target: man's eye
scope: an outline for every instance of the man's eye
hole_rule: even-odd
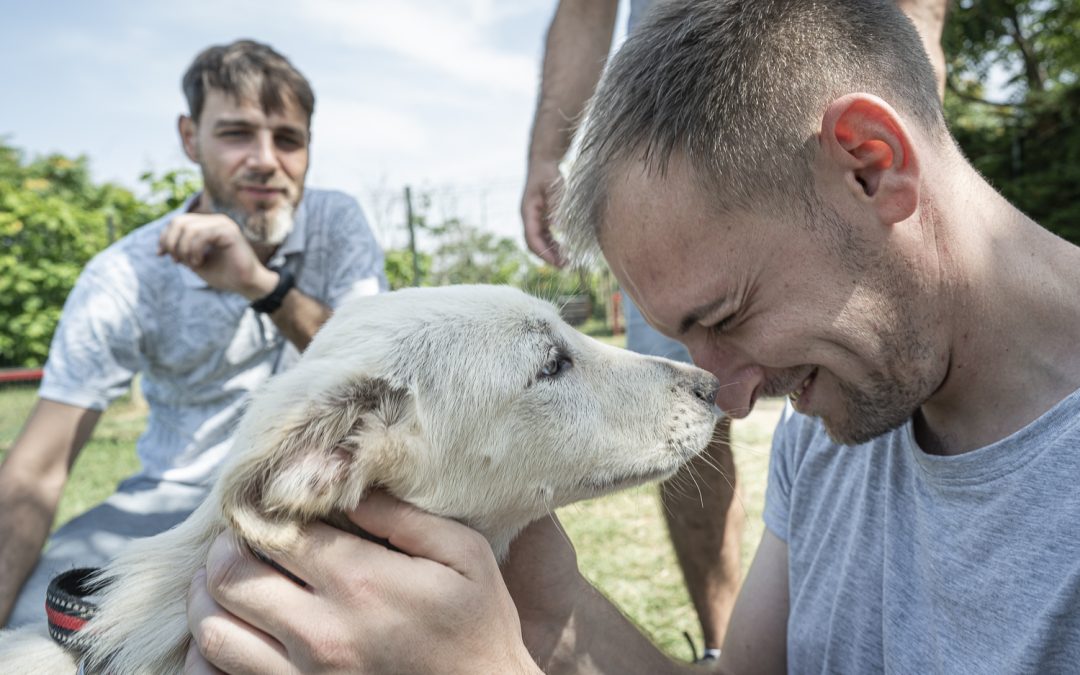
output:
[[[570,369],[573,364],[572,360],[565,355],[557,354],[550,359],[542,368],[539,374],[539,378],[553,378],[558,376]]]
[[[708,327],[709,331],[715,334],[721,334],[732,327],[734,324],[735,318],[735,314],[731,314],[724,317],[724,318]]]

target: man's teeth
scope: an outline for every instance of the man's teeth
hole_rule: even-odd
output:
[[[797,401],[813,378],[816,371],[814,371],[804,379],[800,385],[788,395],[789,399],[793,401]]]

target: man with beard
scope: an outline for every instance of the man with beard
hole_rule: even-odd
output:
[[[290,62],[265,44],[242,41],[202,51],[182,78],[190,113],[178,119],[184,153],[200,167],[205,188],[177,211],[134,231],[91,260],[69,296],[53,340],[37,403],[0,469],[0,621],[11,627],[42,619],[45,589],[52,576],[71,568],[102,565],[131,538],[157,534],[184,519],[202,500],[215,467],[228,453],[234,428],[250,392],[274,374],[290,366],[343,297],[351,292],[375,293],[385,288],[382,254],[356,201],[340,192],[304,190],[314,98],[310,85]],[[147,427],[136,444],[142,470],[122,483],[110,498],[65,525],[51,537],[47,552],[38,560],[71,466],[106,406],[126,390],[137,372],[150,410]]]
[[[996,193],[963,156],[945,124],[931,66],[911,24],[889,0],[671,0],[658,6],[614,57],[592,103],[556,219],[570,251],[599,251],[654,328],[687,344],[695,362],[720,378],[716,404],[733,416],[745,416],[762,395],[785,395],[791,400],[774,435],[761,541],[735,606],[717,668],[731,673],[1075,673],[1080,655],[1080,360],[1080,248],[1043,229]],[[397,551],[315,527],[275,560],[313,588],[302,590],[222,537],[210,552],[205,583],[192,584],[188,622],[209,661],[255,672],[319,671],[329,661],[336,672],[661,673],[701,672],[668,659],[580,575],[572,548],[553,519],[542,519],[523,531],[500,570],[478,533],[378,495],[348,514],[360,528],[395,545]],[[221,621],[222,608],[242,620]],[[337,617],[305,630],[318,617]]]

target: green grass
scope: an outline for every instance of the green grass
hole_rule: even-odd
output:
[[[647,486],[561,509],[559,515],[577,548],[582,571],[665,651],[684,661],[690,654],[681,632],[688,631],[701,644],[700,631],[670,545],[655,487]],[[145,422],[145,405],[136,397],[123,397],[104,414],[91,441],[80,455],[60,505],[57,525],[107,497],[118,481],[137,470],[133,445]],[[739,478],[741,508],[745,518],[742,552],[744,574],[762,533],[761,517],[770,438],[781,403],[764,401],[750,418],[733,424],[735,456]],[[26,387],[0,387],[0,457],[10,447],[34,401],[35,389]],[[599,338],[621,346],[622,336]]]
[[[111,494],[119,481],[137,471],[138,463],[134,450],[135,441],[144,427],[146,412],[145,404],[136,396],[127,395],[121,398],[106,411],[98,425],[92,438],[79,455],[58,508],[54,529],[104,499]],[[17,436],[36,399],[36,388],[20,385],[0,388],[0,459],[4,456]]]

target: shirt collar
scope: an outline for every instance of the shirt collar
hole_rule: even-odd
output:
[[[303,197],[295,211],[293,228],[266,265],[278,266],[284,264],[289,256],[302,255],[305,249],[306,239],[306,211]],[[202,289],[210,287],[198,274],[185,265],[177,263],[181,280],[188,289]],[[193,209],[202,192],[188,198],[181,207],[165,217],[169,220],[176,215],[189,212]]]

